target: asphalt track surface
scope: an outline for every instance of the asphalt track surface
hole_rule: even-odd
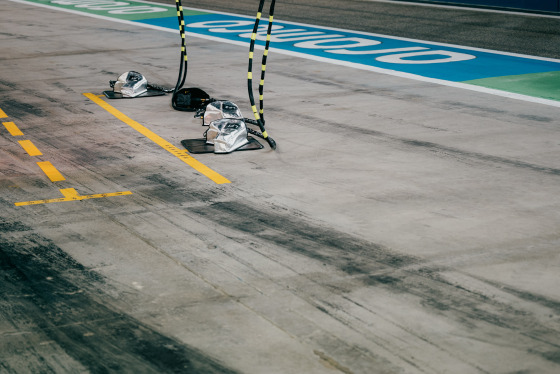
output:
[[[0,373],[557,373],[560,368],[560,169],[559,108],[281,55],[270,54],[265,91],[266,124],[279,149],[192,156],[230,181],[220,185],[188,165],[186,154],[175,152],[183,139],[200,138],[204,129],[192,115],[172,110],[169,96],[128,100],[109,100],[99,97],[110,81],[131,68],[145,73],[152,82],[172,87],[176,80],[179,37],[170,33],[13,2],[0,2],[0,92],[0,176]],[[321,2],[310,11],[308,2],[278,2],[277,15],[280,19],[557,58],[558,19],[372,2]],[[245,90],[247,48],[193,37],[189,42],[189,83],[239,103],[244,115],[250,113]],[[254,2],[198,2],[196,7],[252,15]],[[97,102],[105,102],[129,118],[117,118]],[[378,17],[374,23],[362,14]],[[39,204],[17,206],[33,200]]]
[[[277,2],[275,13],[275,17],[283,20],[359,31],[473,47],[552,58],[560,58],[560,16],[550,17],[533,14],[522,15],[511,13],[469,8],[413,5],[405,3],[369,0],[292,0]],[[221,0],[201,0],[191,7],[255,16],[257,1],[247,0],[233,1]],[[157,0],[162,3],[175,4],[172,0]]]

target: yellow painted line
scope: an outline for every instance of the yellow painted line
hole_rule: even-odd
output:
[[[18,128],[14,122],[4,122],[2,123],[4,126],[12,136],[20,136],[24,135],[22,131]]]
[[[130,191],[125,191],[119,192],[98,194],[86,195],[79,195],[77,191],[73,188],[68,188],[64,189],[59,190],[64,197],[62,198],[50,199],[46,199],[33,201],[19,202],[15,203],[16,206],[22,206],[52,203],[60,202],[79,201],[87,199],[101,198],[119,196],[130,195],[133,193]]]
[[[65,180],[64,176],[48,161],[43,161],[45,162],[37,162],[38,165],[48,177],[52,182],[63,181]]]
[[[213,181],[218,184],[231,183],[230,181],[194,158],[188,154],[188,151],[178,148],[139,123],[133,120],[107,103],[96,95],[89,93],[84,93],[83,95],[97,104],[108,112],[140,133],[184,162]]]
[[[7,118],[8,116],[0,107],[0,118]]]
[[[38,156],[42,155],[41,151],[33,144],[31,140],[22,140],[17,142],[19,142],[19,143],[26,152],[31,156]]]

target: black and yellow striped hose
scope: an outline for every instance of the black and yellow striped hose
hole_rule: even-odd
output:
[[[274,140],[268,136],[264,126],[264,79],[265,75],[267,58],[268,54],[271,36],[274,10],[275,4],[275,0],[272,0],[269,12],[269,20],[265,48],[262,59],[261,70],[261,78],[259,86],[260,101],[259,110],[257,109],[253,92],[253,62],[254,50],[259,24],[261,18],[265,0],[260,0],[259,5],[251,38],[249,53],[248,78],[248,90],[251,107],[256,120],[264,139],[268,142],[272,149],[276,149],[276,144]]]
[[[177,15],[179,23],[179,28],[181,39],[180,69],[177,81],[172,98],[172,106],[175,110],[192,112],[200,110],[206,105],[214,100],[203,90],[195,87],[183,88],[187,77],[188,63],[186,40],[186,28],[184,18],[183,8],[180,0],[176,0]]]
[[[185,29],[185,25],[182,5],[181,0],[176,0],[176,4],[177,14],[179,24],[179,28],[181,39],[180,69],[178,79],[175,88],[175,94],[184,84],[187,76],[188,60],[186,46]]]
[[[269,20],[265,48],[262,58],[261,78],[259,86],[260,104],[260,115],[264,125],[265,122],[264,115],[264,82],[266,70],[267,57],[268,55],[271,38],[273,20],[274,14],[275,0],[272,0],[270,7],[269,14]]]

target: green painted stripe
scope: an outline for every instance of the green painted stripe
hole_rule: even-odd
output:
[[[560,71],[528,74],[507,76],[464,81],[464,83],[520,94],[554,100],[560,100]]]

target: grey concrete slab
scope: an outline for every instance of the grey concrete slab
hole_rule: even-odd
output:
[[[0,107],[25,135],[16,137],[0,126],[1,198],[0,368],[4,373],[43,372],[352,373],[556,373],[559,366],[559,174],[558,108],[273,54],[269,58],[265,98],[267,126],[279,149],[194,157],[232,182],[216,184],[84,96],[87,92],[99,94],[121,73],[135,68],[155,83],[173,87],[178,69],[178,35],[11,2],[0,3],[1,24]],[[203,87],[215,97],[236,101],[247,116],[250,112],[245,90],[247,50],[243,47],[194,38],[189,41],[189,85]],[[201,137],[204,129],[193,115],[172,110],[169,96],[106,102],[179,148],[182,139]],[[58,198],[67,187],[83,195],[130,191],[131,195],[17,207],[15,202]],[[36,164],[48,160],[67,178],[52,183]],[[31,139],[43,155],[30,157],[17,142]]]

